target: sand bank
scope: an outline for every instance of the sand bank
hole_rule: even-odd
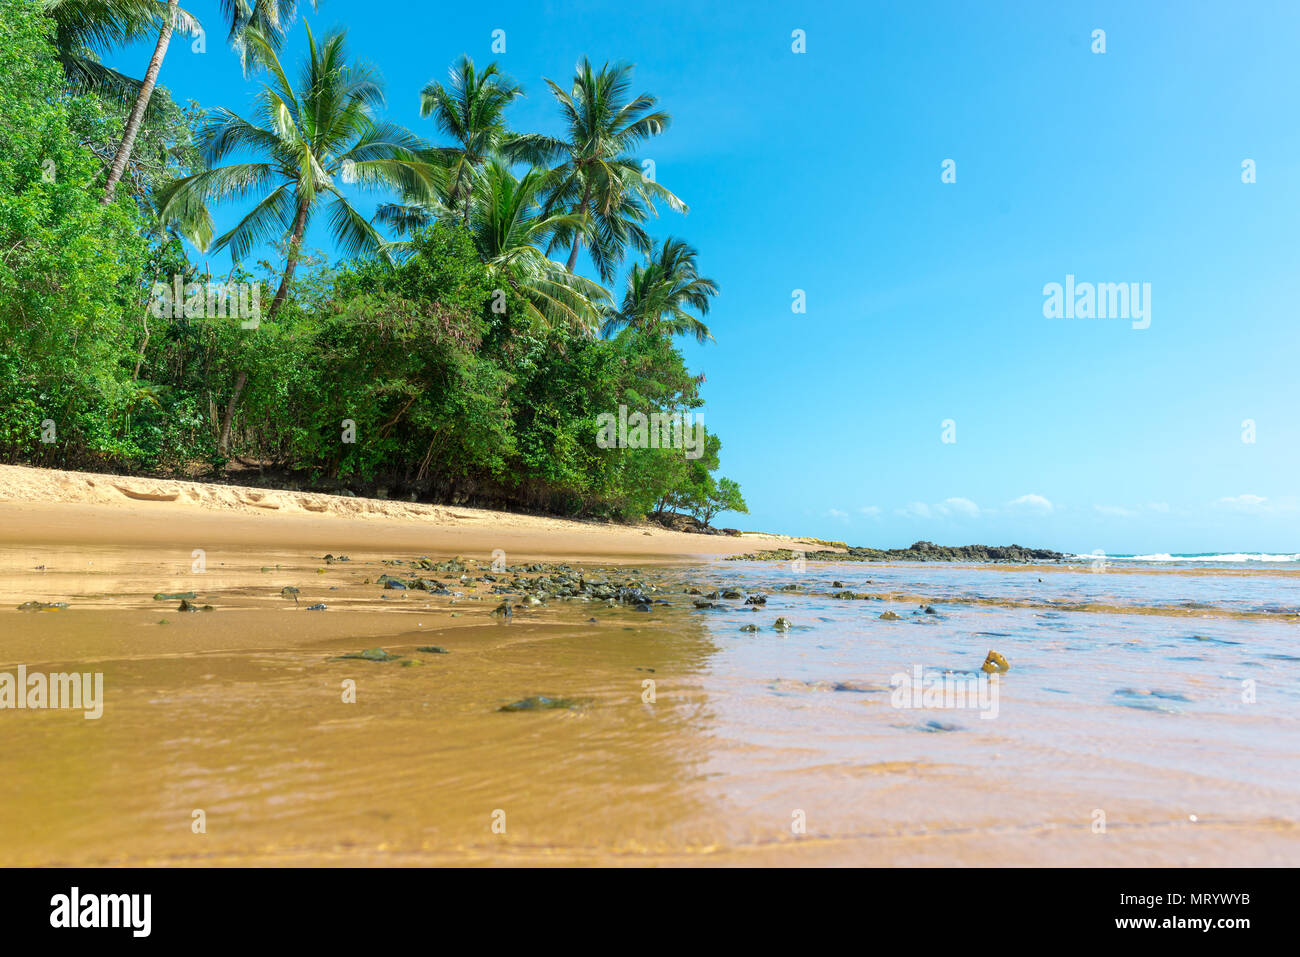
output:
[[[485,556],[500,548],[515,560],[688,561],[774,548],[824,548],[814,541],[750,532],[739,537],[682,533],[654,526],[568,520],[500,511],[175,480],[166,480],[0,465],[0,544],[23,544],[216,545],[327,550],[396,549]]]

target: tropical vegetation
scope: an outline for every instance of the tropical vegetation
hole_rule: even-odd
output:
[[[465,55],[419,93],[433,139],[384,119],[385,85],[377,68],[352,57],[342,28],[317,37],[291,0],[221,0],[221,28],[255,95],[251,111],[175,101],[157,77],[176,36],[204,38],[204,26],[175,0],[0,0],[0,283],[0,461],[407,497],[631,520],[686,512],[707,524],[721,511],[746,511],[737,483],[716,476],[721,441],[711,432],[696,458],[677,448],[602,448],[596,441],[598,417],[623,407],[674,416],[700,408],[703,377],[690,373],[674,340],[714,341],[705,319],[719,290],[685,239],[650,235],[661,210],[685,213],[687,204],[657,181],[637,150],[670,126],[671,117],[650,94],[635,92],[631,65],[581,62],[565,84],[546,79],[563,132],[557,137],[513,129],[508,113],[526,92],[494,62],[481,67]],[[252,322],[210,311],[236,285],[258,292]],[[123,46],[153,44],[139,79],[103,63]],[[283,62],[285,38],[298,29],[307,49],[300,65]],[[330,237],[333,258],[305,246],[316,221]],[[357,204],[367,193],[378,201],[370,217]],[[214,223],[233,214],[236,224],[218,235]],[[159,309],[175,290],[185,307]],[[229,256],[229,269],[213,270],[212,257]]]

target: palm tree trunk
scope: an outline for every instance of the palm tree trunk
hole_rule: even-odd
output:
[[[223,418],[219,443],[219,450],[223,456],[227,454],[229,449],[233,419],[240,398],[247,381],[247,373],[241,370],[237,377],[234,389],[228,402]]]
[[[308,211],[306,200],[300,200],[296,217],[293,226],[290,246],[282,281],[268,310],[268,319],[274,315],[287,297],[289,287],[292,281],[300,256],[300,246],[305,230]]]
[[[299,260],[301,243],[305,230],[308,212],[308,206],[305,199],[300,199],[292,233],[286,265],[279,288],[268,309],[267,318],[273,317],[285,300]],[[219,450],[223,456],[228,454],[233,420],[242,392],[246,385],[248,377],[246,371],[241,370],[237,377],[236,382],[224,414],[219,441]]]
[[[113,200],[117,184],[123,175],[150,100],[175,24],[179,0],[169,0],[168,7],[149,66],[126,125],[123,136],[110,169],[101,204],[106,205]]]
[[[566,268],[569,273],[573,273],[577,262],[581,241],[581,235],[575,237],[571,252],[567,262]],[[581,211],[585,214],[587,213],[590,200],[591,186],[590,181],[585,185],[582,203],[580,207]]]

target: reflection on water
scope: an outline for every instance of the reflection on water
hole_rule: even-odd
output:
[[[1122,574],[959,566],[811,565],[797,577],[786,566],[731,562],[643,571],[669,602],[644,613],[600,602],[552,601],[499,621],[487,583],[449,583],[461,596],[393,595],[372,584],[390,555],[359,555],[341,566],[291,552],[215,555],[200,579],[175,554],[140,550],[26,550],[0,551],[0,670],[103,671],[108,702],[98,722],[67,711],[0,711],[0,863],[1010,863],[1294,863],[1300,814],[1300,651],[1296,639],[1297,579],[1288,575],[1171,575],[1127,567]],[[997,680],[996,718],[972,708],[896,708],[894,675],[975,676],[990,649],[1005,655],[1012,669]],[[689,588],[766,594],[766,605],[696,609]],[[500,713],[500,705],[534,694],[591,699],[580,709]],[[215,611],[188,615],[151,595],[190,589]],[[934,602],[831,599],[835,580],[855,593],[919,596]],[[400,655],[394,662],[338,661],[336,656],[377,646]],[[63,612],[17,613],[25,600],[70,602]],[[1061,603],[1130,609],[1122,613],[1066,610]],[[285,584],[300,588],[298,604],[279,595]],[[1210,605],[1219,617],[1203,617],[1187,604]],[[779,615],[794,622],[789,632],[771,627]]]

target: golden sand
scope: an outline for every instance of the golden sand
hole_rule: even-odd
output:
[[[562,602],[519,608],[509,625],[490,613],[496,600],[485,583],[453,584],[467,595],[456,602],[422,593],[389,594],[373,585],[388,559],[461,555],[486,562],[500,548],[512,566],[537,560],[583,562],[591,575],[635,561],[683,576],[700,558],[799,544],[781,536],[715,537],[452,508],[0,467],[0,669],[104,673],[106,708],[98,721],[69,710],[0,711],[0,865],[616,865],[1272,864],[1295,863],[1300,836],[1292,821],[1236,812],[1231,801],[1204,810],[1196,825],[1169,809],[1187,780],[1168,778],[1148,795],[1113,793],[1104,756],[1096,758],[1096,783],[1079,787],[1024,771],[1058,761],[1049,754],[1002,754],[985,738],[955,739],[944,761],[908,753],[875,726],[825,726],[825,733],[858,736],[854,758],[810,764],[798,739],[759,751],[734,728],[708,672],[717,648],[701,618],[674,608],[654,613]],[[577,696],[591,703],[582,709],[510,714],[497,709],[529,695]],[[183,613],[153,594],[191,591],[213,612]],[[337,659],[376,646],[415,664]],[[1102,805],[1113,823],[1104,839],[1091,832],[1089,814]],[[27,600],[70,603],[48,613],[16,611]],[[853,703],[867,716],[888,704],[866,693]],[[351,561],[325,564],[325,552]]]

